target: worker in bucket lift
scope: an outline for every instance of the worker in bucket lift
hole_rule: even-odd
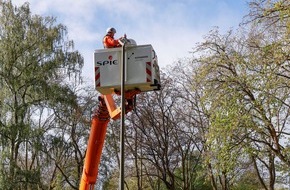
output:
[[[112,27],[110,28],[108,28],[106,32],[107,32],[103,39],[103,42],[104,48],[112,48],[121,47],[121,43],[120,45],[119,40],[114,39],[114,36],[116,32],[116,29]],[[126,35],[123,35],[125,36],[120,38],[120,39],[125,38],[126,38]]]
[[[106,36],[103,38],[103,42],[104,48],[112,48],[121,47],[121,44],[119,42],[120,39],[126,38],[126,34],[124,34],[124,36],[120,38],[119,39],[119,40],[115,40],[114,38],[115,32],[116,34],[116,29],[112,27],[108,28],[106,32],[107,32]],[[133,94],[137,94],[134,92],[140,92],[140,90],[134,90],[136,91],[131,91],[131,94],[129,93],[128,92],[129,97],[126,97],[126,110],[133,109],[134,105],[134,101],[135,95],[130,95]],[[116,94],[121,95],[121,92],[119,91],[115,91]]]

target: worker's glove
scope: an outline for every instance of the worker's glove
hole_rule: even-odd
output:
[[[123,43],[127,42],[127,39],[123,37],[122,37],[118,39],[120,40],[118,41],[121,41]]]

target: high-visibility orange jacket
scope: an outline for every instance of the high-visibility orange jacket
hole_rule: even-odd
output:
[[[103,39],[104,48],[111,48],[120,47],[120,45],[119,41],[114,39],[114,38],[109,35],[106,35]]]

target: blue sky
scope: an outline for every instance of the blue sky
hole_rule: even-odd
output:
[[[57,22],[66,25],[68,29],[69,38],[75,41],[75,49],[79,50],[84,57],[85,63],[83,75],[92,86],[94,73],[93,64],[93,50],[102,48],[102,39],[107,28],[112,26],[116,28],[117,32],[115,36],[119,37],[126,33],[128,38],[134,39],[139,45],[146,44],[152,44],[158,56],[160,69],[172,64],[180,58],[190,57],[190,52],[196,43],[203,41],[203,36],[207,34],[213,27],[218,26],[221,31],[226,31],[232,28],[237,28],[242,19],[248,12],[248,7],[247,0],[72,0],[12,0],[13,4],[18,6],[29,1],[32,14],[37,14],[45,16],[53,16],[57,18]]]

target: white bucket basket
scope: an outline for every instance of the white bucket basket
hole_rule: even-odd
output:
[[[159,90],[161,86],[160,83],[160,75],[157,57],[156,53],[151,45],[142,45],[138,46],[134,45],[129,45],[125,47],[125,62],[126,66],[125,85],[125,90],[129,90],[138,89],[144,92],[148,91]],[[112,94],[115,90],[120,91],[121,89],[121,73],[120,69],[122,58],[122,48],[113,48],[109,49],[102,49],[96,50],[94,54],[95,76],[95,82],[96,90],[103,94]]]

